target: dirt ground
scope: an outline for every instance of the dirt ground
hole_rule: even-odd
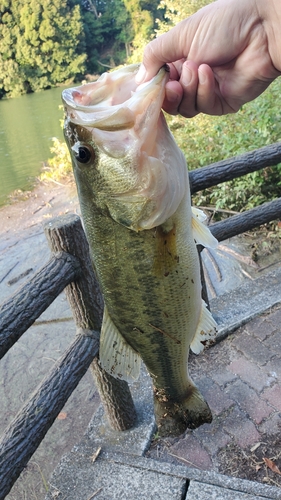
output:
[[[54,183],[52,182],[48,183],[38,182],[32,191],[25,191],[17,190],[8,197],[7,205],[0,207],[0,238],[6,233],[17,235],[18,232],[24,230],[30,230],[38,224],[43,224],[47,219],[71,211],[77,212],[79,205],[76,190],[75,183],[71,181],[64,184]]]
[[[218,465],[217,472],[233,477],[253,481],[259,482],[273,486],[281,487],[281,427],[280,430],[280,436],[266,437],[266,442],[259,442],[254,445],[248,450],[243,450],[234,443],[228,444],[225,448],[221,449],[217,456]],[[151,458],[162,460],[176,464],[183,463],[189,467],[193,467],[193,464],[176,455],[171,448],[177,444],[178,439],[155,439],[152,444],[150,449],[147,454]]]
[[[266,442],[258,442],[249,449],[245,451],[233,443],[227,445],[219,451],[217,458],[218,466],[216,471],[227,476],[254,481],[273,486],[281,487],[281,426],[279,436],[266,436]],[[177,444],[178,439],[161,439],[156,438],[153,442],[147,454],[148,457],[161,460],[175,464],[182,463],[189,467],[193,467],[194,464],[175,454],[172,448]]]
[[[229,476],[265,483],[273,486],[277,486],[281,487],[281,427],[280,430],[280,436],[267,437],[266,442],[261,442],[257,443],[248,451],[242,450],[234,445],[229,445],[219,453],[218,458],[220,462],[220,472]]]

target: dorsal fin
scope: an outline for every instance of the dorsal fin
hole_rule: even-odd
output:
[[[101,366],[111,375],[116,378],[119,378],[128,382],[132,382],[138,379],[140,371],[141,359],[137,352],[133,350],[120,333],[114,324],[110,317],[106,306],[105,305],[101,331],[100,346],[100,354],[99,352]]]

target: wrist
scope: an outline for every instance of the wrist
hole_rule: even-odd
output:
[[[268,44],[268,50],[273,64],[276,70],[281,73],[281,0],[256,0],[256,4],[262,21],[266,32]]]

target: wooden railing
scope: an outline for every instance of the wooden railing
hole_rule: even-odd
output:
[[[103,302],[97,281],[91,265],[88,245],[79,217],[73,213],[52,220],[45,225],[45,234],[52,252],[52,256],[48,263],[3,304],[0,309],[0,359],[64,289],[69,302],[77,329],[76,338],[46,376],[30,399],[23,407],[5,431],[0,442],[0,500],[4,499],[8,493],[88,368],[90,367],[111,427],[116,430],[124,430],[133,426],[136,419],[136,413],[128,384],[124,381],[116,380],[101,369],[98,363],[99,335],[102,320]],[[211,186],[281,162],[281,143],[276,144],[190,172],[191,189],[192,193]],[[281,217],[281,198],[213,224],[210,228],[214,236],[220,241]]]

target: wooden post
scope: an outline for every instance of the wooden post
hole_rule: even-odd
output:
[[[104,370],[99,365],[98,357],[95,358],[89,367],[91,371],[102,402],[110,425],[115,431],[124,431],[130,429],[136,421],[137,415],[127,382],[115,378],[111,376]]]
[[[82,226],[80,218],[74,214],[69,214],[62,217],[56,218],[46,224],[44,230],[50,247],[53,252],[64,251],[76,256],[80,261],[82,272],[79,279],[67,286],[65,290],[76,324],[78,328],[94,330],[100,331],[102,321],[103,307],[103,301],[98,282],[94,273],[89,252],[89,247]],[[91,364],[91,370],[105,410],[110,426],[115,430],[123,430],[128,429],[133,426],[136,420],[136,412],[128,384],[124,381],[116,379],[103,370],[100,366],[97,359]]]
[[[74,214],[68,214],[63,216],[55,218],[45,224],[44,231],[50,248],[53,253],[62,252],[66,252],[74,256],[79,260],[81,269],[80,277],[65,288],[65,292],[71,308],[77,328],[86,328],[100,331],[102,321],[103,309],[103,301],[98,282],[92,269],[92,265],[90,257],[88,244],[82,226],[79,216]]]

